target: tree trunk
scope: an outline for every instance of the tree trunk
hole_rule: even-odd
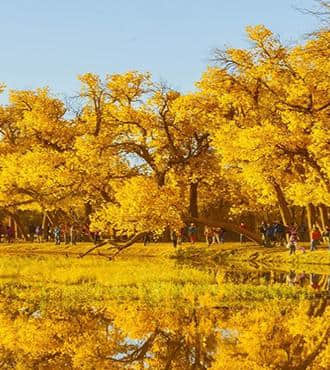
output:
[[[292,222],[292,216],[291,214],[283,192],[280,186],[275,182],[273,182],[274,189],[276,193],[280,212],[283,223],[285,226],[289,226]]]
[[[306,208],[307,212],[307,220],[308,224],[309,236],[310,236],[312,230],[315,224],[316,216],[315,208],[313,204],[309,203]]]
[[[10,218],[12,219],[14,224],[13,225],[15,228],[15,235],[17,238],[17,231],[18,229],[21,233],[24,239],[24,240],[28,240],[28,237],[26,231],[25,231],[23,226],[22,223],[21,223],[18,215],[13,213],[8,213],[10,214]]]
[[[198,218],[198,182],[196,182],[190,184],[190,197],[189,210],[189,214],[191,217]]]
[[[247,229],[241,229],[239,225],[233,223],[220,221],[214,221],[200,217],[199,218],[191,217],[186,217],[184,222],[193,222],[197,224],[206,225],[212,227],[219,227],[223,228],[228,231],[231,231],[237,234],[244,234],[246,238],[257,243],[258,244],[262,245],[264,243],[263,242],[259,233],[254,232]]]
[[[48,221],[47,211],[44,211],[43,215],[42,224],[42,228],[43,240],[48,241],[48,225],[49,219]]]
[[[159,187],[161,187],[165,185],[165,179],[166,173],[164,172],[159,172],[161,173],[157,173],[157,182]]]
[[[329,226],[328,209],[326,205],[322,204],[319,206],[319,210],[321,222],[321,226],[323,231],[325,230],[327,226]]]
[[[92,206],[90,201],[89,201],[84,204],[85,211],[85,215],[86,223],[90,224],[89,223],[89,216],[91,215],[92,211]]]

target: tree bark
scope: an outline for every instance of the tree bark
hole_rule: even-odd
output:
[[[190,197],[189,210],[189,214],[191,217],[198,218],[198,182],[196,182],[190,184]]]
[[[42,222],[42,226],[43,240],[48,241],[48,227],[49,221],[47,213],[47,211],[44,211],[43,216]]]
[[[240,226],[233,223],[224,222],[220,221],[213,221],[199,217],[200,218],[188,217],[184,220],[187,222],[193,222],[197,224],[208,225],[206,226],[215,227],[220,227],[233,232],[237,234],[244,234],[247,238],[248,239],[257,243],[258,244],[262,245],[264,243],[263,242],[260,235],[252,231],[245,229],[241,229]]]
[[[91,215],[92,211],[92,206],[90,201],[88,201],[84,204],[85,212],[85,218],[87,223],[89,223],[89,216]]]
[[[319,206],[319,210],[321,222],[321,226],[323,231],[325,230],[327,226],[329,226],[328,209],[326,205],[322,204]]]
[[[308,224],[309,236],[310,236],[312,230],[315,224],[316,216],[315,208],[313,204],[309,203],[306,208],[307,212],[307,220]]]
[[[280,212],[283,224],[286,226],[288,226],[293,222],[291,213],[287,203],[283,192],[280,186],[274,181],[273,183],[274,189],[276,193]]]
[[[24,239],[24,240],[28,240],[28,237],[26,232],[21,222],[20,221],[19,217],[17,214],[7,211],[7,213],[10,217],[11,227],[12,225],[15,229],[15,234],[17,234],[17,230],[19,230],[21,233]],[[18,236],[16,235],[15,235],[16,237]]]

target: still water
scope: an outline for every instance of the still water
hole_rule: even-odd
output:
[[[330,288],[329,275],[300,271],[266,270],[260,267],[243,268],[235,265],[193,266],[166,259],[120,259],[111,262],[93,256],[83,259],[49,256],[37,257],[0,256],[0,369],[227,369],[298,368],[327,369],[329,352],[326,345],[329,332],[329,317],[328,292]]]

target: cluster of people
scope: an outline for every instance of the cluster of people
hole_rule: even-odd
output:
[[[29,225],[27,237],[30,242],[35,242],[40,243],[43,241],[54,241],[56,246],[62,244],[60,243],[75,245],[79,241],[92,239],[96,245],[101,239],[101,235],[100,231],[90,231],[88,226],[82,226],[82,227],[75,223],[65,224],[53,225],[52,227],[48,226],[44,230],[42,226],[33,224]],[[0,242],[15,243],[15,230],[13,226],[5,226],[0,223]]]
[[[224,238],[226,230],[223,228],[219,227],[215,227],[205,226],[204,230],[204,234],[207,245],[209,246],[213,244],[223,244],[224,242]]]
[[[275,221],[275,222],[271,224],[263,222],[261,224],[259,227],[259,231],[261,234],[263,242],[266,247],[270,247],[279,244],[280,246],[284,246],[286,241],[286,232],[287,232],[286,228],[283,223],[279,221]]]
[[[36,242],[40,243],[44,240],[45,241],[55,240],[54,241],[56,245],[60,245],[62,241],[67,244],[75,245],[78,239],[78,228],[75,224],[71,224],[55,225],[52,227],[47,226],[45,230],[39,225],[36,226],[32,224],[29,227],[29,232],[28,237],[31,242]]]
[[[278,244],[283,247],[288,239],[287,247],[289,250],[290,254],[295,254],[297,250],[301,250],[305,254],[305,249],[301,244],[299,247],[298,242],[304,238],[304,234],[305,230],[304,226],[299,228],[297,224],[293,223],[288,227],[285,227],[282,222],[277,221],[272,224],[267,224],[264,222],[260,225],[259,230],[262,236],[263,243],[267,247],[271,247]],[[330,249],[330,229],[328,225],[322,233],[316,225],[311,232],[311,239],[310,250],[314,252],[321,243],[322,239],[326,242],[329,249]]]
[[[179,230],[171,230],[170,234],[170,238],[172,242],[174,247],[181,245],[185,241],[189,242],[194,245],[197,241],[198,233],[198,229],[195,223],[191,223],[185,227],[184,227]],[[225,229],[220,227],[215,227],[205,226],[204,233],[206,239],[207,245],[224,243]]]
[[[13,243],[15,239],[15,230],[13,226],[6,226],[6,227],[2,224],[0,222],[0,242],[2,242]]]

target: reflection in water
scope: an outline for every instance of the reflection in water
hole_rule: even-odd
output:
[[[27,312],[22,314],[14,310],[6,310],[2,306],[0,317],[1,328],[0,351],[0,365],[2,369],[18,368],[27,369],[124,369],[200,369],[277,368],[302,368],[304,361],[317,362],[320,369],[327,369],[322,364],[322,358],[317,358],[323,353],[326,336],[330,333],[326,326],[326,318],[320,325],[317,318],[325,314],[327,307],[325,299],[293,307],[284,302],[281,307],[267,305],[261,308],[238,311],[234,310],[228,314],[209,307],[148,307],[147,305],[117,306],[107,309],[87,309],[82,308],[66,311],[56,311],[55,307],[37,316]],[[249,367],[240,367],[249,358]],[[307,356],[315,351],[315,356]],[[296,325],[301,325],[297,332]]]
[[[172,275],[164,274],[163,261],[155,262],[155,267],[149,265],[147,271],[134,262],[128,277],[129,262],[105,264],[108,279],[97,275],[102,266],[84,261],[74,262],[78,271],[74,272],[72,262],[60,260],[53,263],[53,271],[46,278],[38,276],[33,280],[30,271],[33,266],[22,272],[23,265],[18,267],[20,279],[8,278],[0,280],[0,369],[229,369],[249,369],[276,368],[281,369],[308,368],[313,364],[315,369],[327,369],[328,361],[326,343],[329,334],[329,307],[327,298],[313,293],[310,300],[298,297],[295,292],[306,290],[310,293],[329,288],[329,277],[320,275],[303,273],[275,271],[240,271],[235,266],[219,268],[216,273],[221,279],[214,279],[214,272],[172,267]],[[258,287],[263,286],[271,288],[274,283],[290,292],[289,299],[260,299]],[[241,288],[247,295],[236,296],[232,286]],[[76,280],[71,279],[76,272]],[[242,289],[249,285],[248,290]]]

